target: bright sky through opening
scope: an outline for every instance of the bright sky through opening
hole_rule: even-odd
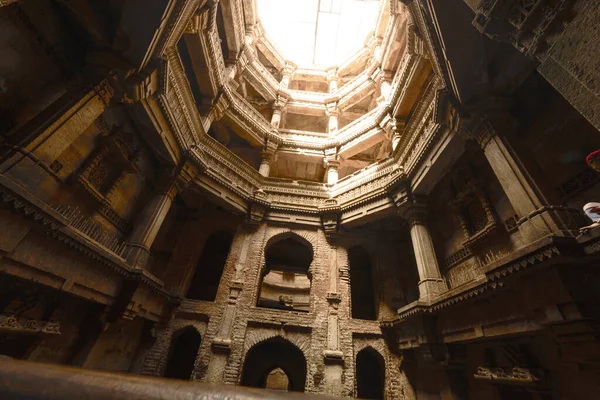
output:
[[[284,57],[302,67],[319,66],[323,67],[339,65],[364,46],[365,41],[375,26],[379,5],[379,0],[256,0],[258,15],[267,35],[281,51]]]

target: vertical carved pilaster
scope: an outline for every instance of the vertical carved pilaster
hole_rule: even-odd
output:
[[[326,105],[327,110],[326,112],[329,119],[328,124],[328,133],[336,133],[338,129],[338,123],[339,111],[337,107],[337,103],[331,103]]]
[[[519,229],[526,242],[530,242],[550,234],[556,234],[568,236],[573,235],[577,228],[577,223],[573,216],[573,211],[561,206],[554,206],[550,209],[552,194],[549,190],[544,191],[540,181],[534,178],[534,174],[526,169],[525,165],[507,138],[515,128],[514,124],[509,115],[486,115],[476,117],[468,135],[479,143],[492,169],[517,215],[522,216],[531,215],[531,218],[520,225]],[[487,208],[491,210],[489,203]]]
[[[338,182],[339,175],[339,171],[340,163],[339,157],[335,156],[333,157],[328,157],[324,158],[324,166],[326,169],[325,180],[328,185],[332,185]]]
[[[418,202],[413,199],[403,205],[401,209],[401,214],[410,222],[410,232],[417,266],[419,275],[419,284],[420,300],[427,301],[448,290],[447,282],[441,275],[433,242],[427,227],[427,208],[420,198]]]
[[[285,96],[279,95],[278,94],[277,98],[273,104],[273,111],[271,120],[271,124],[273,128],[278,129],[280,125],[282,116],[285,110],[288,100]]]
[[[336,93],[338,89],[338,81],[337,68],[334,68],[327,71],[327,78],[329,85],[329,93]]]

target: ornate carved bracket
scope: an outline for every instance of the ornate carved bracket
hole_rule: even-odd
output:
[[[270,205],[270,204],[266,198],[266,193],[261,189],[255,191],[253,199],[249,201],[247,214],[246,221],[249,225],[255,227],[259,225],[262,221]]]

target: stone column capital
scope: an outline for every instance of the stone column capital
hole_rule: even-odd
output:
[[[296,65],[288,61],[285,65],[282,71],[283,76],[284,75],[287,75],[291,77],[295,71],[297,67]]]
[[[327,69],[326,74],[327,80],[330,81],[337,80],[338,78],[338,73],[337,68],[332,68],[328,70]]]
[[[277,147],[265,146],[261,151],[261,159],[264,161],[270,162],[271,160],[274,156],[277,150]]]
[[[337,104],[337,102],[331,102],[333,103],[328,103],[324,106],[326,106],[326,113],[328,117],[334,116],[335,117],[339,116],[339,110]]]
[[[426,204],[422,203],[411,203],[403,210],[402,214],[409,222],[411,226],[417,225],[421,225],[426,226],[427,222],[427,218],[428,210]]]
[[[288,101],[288,97],[284,96],[278,94],[277,97],[273,103],[273,109],[274,113],[276,111],[280,113],[284,110],[287,105]]]
[[[494,112],[488,112],[479,114],[473,117],[467,128],[467,134],[468,138],[476,140],[482,149],[485,149],[492,139],[498,137],[503,138],[512,135],[517,129],[517,123],[513,117],[506,111],[494,110]]]
[[[341,161],[338,156],[327,156],[323,158],[323,166],[327,169],[333,169],[337,170],[339,167],[341,163]]]

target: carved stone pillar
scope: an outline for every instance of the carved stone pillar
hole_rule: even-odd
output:
[[[124,254],[128,263],[135,267],[144,268],[147,264],[150,253],[150,249],[167,214],[170,209],[173,200],[177,192],[174,178],[169,177],[164,179],[169,181],[162,184],[158,191],[152,198],[143,210],[141,217],[137,225],[134,229],[127,244],[128,248]]]
[[[275,129],[279,128],[281,120],[281,117],[282,111],[281,107],[277,107],[276,109],[274,106],[273,111],[273,112],[271,120],[271,124]]]
[[[340,314],[344,311],[340,308],[341,300],[341,295],[338,289],[338,280],[340,279],[339,264],[341,257],[339,253],[345,250],[337,246],[333,245],[330,249],[331,256],[329,260],[329,289],[327,295],[328,308],[327,321],[327,344],[323,354],[325,363],[325,370],[324,385],[326,394],[337,396],[342,396],[342,381],[344,358],[344,354],[341,347]]]
[[[146,266],[150,253],[150,249],[171,206],[172,202],[180,187],[184,187],[191,182],[198,172],[197,168],[193,164],[188,162],[183,162],[177,169],[175,173],[172,171],[165,171],[159,183],[156,193],[143,210],[142,214],[129,239],[124,255],[129,264],[135,267],[142,268]]]
[[[331,133],[336,133],[338,129],[338,120],[339,112],[337,108],[337,104],[330,104],[332,105],[327,105],[327,116],[329,117],[328,126],[328,132]]]
[[[340,162],[338,158],[325,158],[324,163],[326,170],[325,176],[327,184],[332,185],[338,182],[339,173],[338,170],[339,170]]]
[[[266,177],[269,177],[270,171],[270,165],[271,161],[273,158],[274,154],[274,150],[270,149],[266,149],[261,152],[261,158],[262,156],[261,163],[259,168],[259,172],[262,176]]]
[[[327,71],[327,77],[329,84],[329,93],[333,93],[337,92],[338,86],[338,82],[337,69],[332,69]]]
[[[392,73],[387,72],[385,73],[384,73],[381,79],[380,86],[380,96],[377,100],[379,104],[380,104],[389,100],[391,93],[391,85],[393,77]]]
[[[420,300],[427,301],[448,290],[446,281],[441,275],[432,240],[426,224],[426,216],[427,212],[425,204],[413,203],[407,205],[403,211],[404,217],[407,218],[411,226],[410,231],[419,277],[419,284]]]
[[[287,103],[287,99],[283,96],[278,96],[274,103],[273,104],[273,111],[271,121],[271,125],[276,129],[280,128],[279,127],[281,122],[281,118],[285,107]]]
[[[506,121],[510,121],[508,115],[503,117],[493,118],[481,117],[473,126],[470,133],[478,142],[513,208],[520,219],[519,224],[519,230],[525,242],[529,243],[542,237],[552,234],[571,236],[577,231],[577,211],[561,206],[554,206],[541,188],[539,183],[525,167],[522,161],[504,134],[500,134],[501,131],[509,131],[513,128]]]
[[[406,123],[404,120],[400,120],[396,119],[395,121],[392,138],[392,147],[393,151],[395,151],[399,144],[402,136],[402,132],[403,132],[406,125]]]
[[[288,89],[291,78],[295,69],[294,65],[290,63],[287,63],[284,68],[282,74],[282,78],[280,82],[280,88],[284,89]]]

